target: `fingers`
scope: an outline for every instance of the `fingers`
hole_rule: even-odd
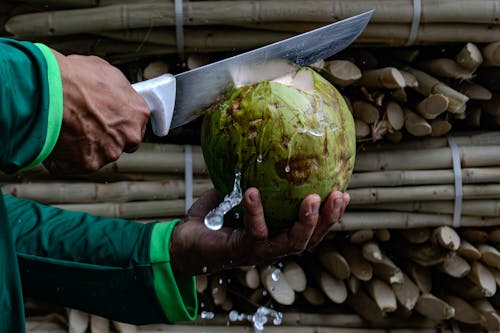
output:
[[[338,191],[333,191],[335,192],[330,193],[323,205],[320,220],[316,229],[312,237],[311,238],[309,246],[313,247],[317,245],[324,237],[335,223],[337,223],[341,218],[350,199],[349,194]]]
[[[191,217],[204,219],[207,214],[213,209],[218,206],[219,202],[218,197],[216,190],[212,188],[204,193],[190,208],[187,214]]]
[[[321,200],[320,196],[316,194],[313,194],[308,196],[303,200],[299,209],[299,219],[288,232],[289,244],[286,254],[301,252],[306,249],[312,235],[317,227],[320,210]]]
[[[251,239],[256,240],[262,240],[268,238],[268,229],[266,224],[264,214],[264,210],[261,201],[260,194],[257,188],[249,188],[244,192],[242,201],[245,212],[244,225],[245,223],[245,231]]]

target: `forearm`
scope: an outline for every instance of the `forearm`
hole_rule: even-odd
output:
[[[5,199],[15,243],[24,289],[27,296],[42,298],[52,302],[98,314],[113,319],[137,324],[184,321],[192,319],[196,313],[196,297],[192,278],[178,281],[172,275],[165,271],[169,266],[168,260],[158,260],[158,250],[154,256],[151,250],[152,237],[156,239],[153,246],[168,249],[168,240],[161,239],[163,223],[153,224],[141,224],[124,220],[92,216],[84,213],[70,212],[5,195]],[[162,258],[168,259],[168,250]],[[168,290],[158,290],[162,286]],[[169,304],[164,306],[167,299]]]

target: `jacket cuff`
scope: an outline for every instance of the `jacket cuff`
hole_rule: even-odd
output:
[[[155,291],[159,302],[169,322],[174,323],[185,321],[191,321],[196,318],[198,305],[197,303],[196,282],[195,277],[175,277],[170,264],[169,244],[173,229],[180,220],[175,220],[168,222],[158,223],[154,225],[151,237],[150,253],[150,257],[153,274],[153,279]]]
[[[49,96],[49,103],[47,125],[47,132],[44,144],[38,156],[27,166],[22,169],[24,170],[29,169],[41,163],[51,152],[57,142],[62,124],[63,112],[63,98],[62,81],[59,66],[54,53],[46,46],[43,44],[37,43],[35,44],[44,57],[47,64],[47,76]]]

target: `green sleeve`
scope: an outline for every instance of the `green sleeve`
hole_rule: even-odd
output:
[[[7,172],[14,172],[24,168],[32,167],[44,160],[52,150],[57,140],[62,122],[63,107],[62,86],[58,64],[52,51],[42,44],[36,44],[5,38],[0,38],[0,76],[2,80],[0,87],[0,143],[0,170]]]
[[[41,205],[32,201],[4,195],[19,264],[23,289],[27,296],[34,297],[93,313],[116,320],[137,324],[160,323],[170,323],[193,320],[196,314],[197,304],[194,278],[176,279],[173,275],[169,264],[168,247],[171,231],[176,222],[161,222],[145,224],[119,219],[93,216],[85,213],[65,211],[54,207]]]

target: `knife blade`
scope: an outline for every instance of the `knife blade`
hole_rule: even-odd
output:
[[[367,12],[259,48],[191,70],[176,75],[165,74],[155,78],[131,85],[143,96],[151,111],[152,125],[154,134],[158,136],[164,136],[168,134],[169,129],[181,126],[201,116],[206,108],[217,100],[220,96],[233,87],[256,83],[261,81],[275,79],[293,71],[298,66],[309,66],[318,60],[328,58],[349,46],[362,32],[373,14],[372,10]]]

